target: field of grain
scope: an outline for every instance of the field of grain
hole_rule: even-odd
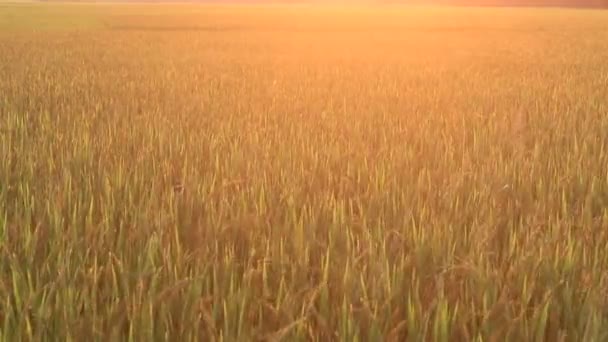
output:
[[[608,337],[608,12],[552,9],[490,9],[422,7],[393,7],[0,4],[0,340],[115,341],[258,341],[606,341]]]

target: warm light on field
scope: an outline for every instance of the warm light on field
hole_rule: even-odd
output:
[[[494,341],[601,341],[607,339],[608,311],[608,12],[586,10],[414,7],[123,5],[31,5],[0,5],[0,341],[41,340],[311,341]]]

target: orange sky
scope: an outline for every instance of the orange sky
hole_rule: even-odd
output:
[[[437,4],[478,5],[495,5],[518,6],[554,6],[577,7],[603,7],[608,8],[608,0],[379,0],[380,2],[401,3]]]

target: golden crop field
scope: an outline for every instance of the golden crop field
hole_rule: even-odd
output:
[[[608,341],[608,12],[587,10],[373,6],[270,6],[35,4],[0,4],[0,341],[595,341]]]

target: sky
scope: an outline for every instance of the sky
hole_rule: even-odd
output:
[[[276,3],[332,3],[337,2],[346,4],[350,2],[355,3],[381,3],[385,4],[389,3],[400,4],[424,4],[447,5],[462,5],[485,6],[540,6],[578,7],[585,8],[591,7],[596,8],[608,8],[608,0],[71,0],[76,2],[80,1],[119,2],[192,2],[215,3],[265,3],[269,2]],[[41,1],[64,1],[62,0],[38,0]],[[11,1],[19,1],[17,0],[8,0]]]
[[[438,3],[455,3],[483,5],[502,5],[525,6],[535,5],[539,6],[546,5],[555,5],[571,7],[608,7],[608,0],[429,0]]]

